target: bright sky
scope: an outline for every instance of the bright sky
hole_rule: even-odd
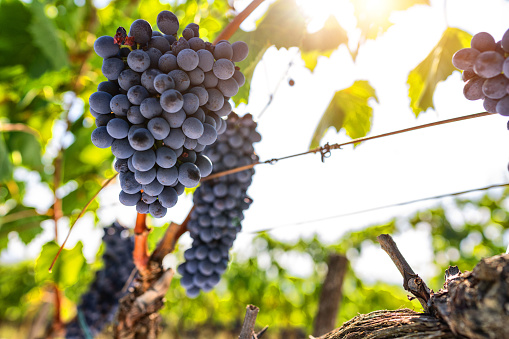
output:
[[[239,235],[234,248],[239,258],[252,253],[237,251],[249,244],[258,229],[275,228],[269,233],[278,239],[292,240],[318,233],[323,241],[333,244],[343,232],[389,221],[393,217],[411,215],[420,209],[452,201],[450,198],[398,207],[346,217],[313,222],[309,221],[370,208],[500,183],[509,182],[507,167],[509,161],[507,119],[501,116],[489,116],[366,142],[355,149],[349,147],[331,152],[332,156],[321,164],[319,155],[309,155],[282,161],[274,165],[259,165],[248,193],[254,200],[243,223],[243,232]],[[361,48],[357,61],[354,65],[344,45],[329,58],[321,58],[314,72],[305,69],[296,49],[278,50],[270,48],[255,71],[249,105],[239,107],[238,113],[250,112],[257,117],[273,92],[274,100],[258,123],[263,140],[254,146],[262,161],[307,150],[315,127],[335,92],[349,86],[356,80],[368,80],[377,92],[379,103],[372,102],[374,113],[371,135],[450,118],[484,111],[481,101],[471,102],[463,98],[460,72],[456,72],[438,87],[434,98],[435,110],[429,110],[416,119],[410,109],[406,82],[409,71],[420,63],[440,38],[447,24],[463,29],[473,34],[482,31],[490,32],[498,41],[507,28],[509,2],[500,0],[483,1],[463,0],[431,1],[432,6],[417,6],[408,11],[393,15],[394,25],[378,40],[369,42]],[[409,230],[395,240],[416,272],[425,278],[433,276],[429,230],[423,228],[416,231]],[[358,274],[367,280],[379,279],[400,283],[399,273],[384,253],[375,245],[367,245],[361,258],[350,257]],[[309,27],[316,31],[329,13],[334,13],[353,41],[357,38],[355,23],[350,17],[352,10],[347,1],[321,0],[299,0],[308,13],[316,18]],[[127,226],[135,226],[135,209],[121,206],[117,199],[119,188],[117,184],[104,190],[100,197],[99,226],[109,225],[116,217]],[[94,227],[92,214],[87,214],[77,225],[68,243],[70,248],[79,240],[85,240],[85,253],[90,260],[94,257],[103,231]],[[44,233],[30,248],[22,250],[16,240],[0,257],[3,262],[34,256],[39,252],[39,246],[53,237],[53,226],[47,222]],[[192,205],[192,197],[186,196],[161,220],[154,221],[158,225],[184,219]],[[288,266],[304,276],[308,271],[301,258],[286,258]],[[321,144],[349,141],[345,134],[329,130]],[[252,30],[254,22],[269,5],[264,2],[241,27]],[[68,227],[68,221],[64,218],[59,226],[61,243]],[[187,234],[179,241],[183,247],[190,246],[191,240]],[[285,75],[286,71],[296,84],[291,88]],[[249,2],[238,1],[239,11]],[[505,244],[509,244],[509,232],[504,235]],[[288,64],[292,59],[295,63],[288,71]],[[274,94],[274,89],[283,77],[281,84]],[[480,194],[470,194],[465,197],[476,197]],[[389,265],[394,272],[386,273]]]

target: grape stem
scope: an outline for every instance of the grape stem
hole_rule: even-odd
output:
[[[146,224],[146,214],[142,214],[138,213],[137,216],[136,223],[134,231],[135,235],[134,241],[133,260],[135,265],[141,276],[147,276],[149,273],[148,264],[149,260],[148,247],[148,238],[149,230]]]
[[[229,40],[232,36],[238,29],[241,23],[265,0],[253,0],[245,9],[234,18],[216,38],[213,43],[215,46],[219,41],[224,40]]]

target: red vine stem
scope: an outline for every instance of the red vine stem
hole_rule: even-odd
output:
[[[148,238],[149,230],[146,224],[146,214],[142,214],[138,213],[137,216],[136,223],[134,231],[135,235],[134,243],[133,258],[134,263],[139,272],[141,276],[145,276],[149,274],[148,265],[149,260],[148,249]]]
[[[215,46],[219,41],[224,40],[229,40],[233,34],[237,31],[241,23],[265,0],[253,0],[245,9],[234,18],[216,38],[213,43]]]

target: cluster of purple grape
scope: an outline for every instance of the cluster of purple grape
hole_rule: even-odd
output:
[[[78,308],[78,316],[68,323],[66,327],[66,339],[83,339],[95,336],[100,333],[105,325],[112,321],[118,306],[118,301],[122,296],[122,291],[134,267],[132,256],[134,248],[134,240],[129,235],[128,229],[116,223],[104,229],[103,241],[106,246],[103,256],[104,267],[96,273],[95,279],[88,291],[81,296],[81,302]]]
[[[103,58],[102,72],[108,80],[100,83],[97,91],[89,97],[90,111],[96,119],[96,128],[92,134],[92,142],[99,148],[110,148],[117,159],[115,165],[122,190],[119,196],[120,203],[129,206],[136,206],[138,213],[148,213],[157,218],[163,217],[169,208],[174,206],[185,189],[197,186],[201,178],[211,174],[212,164],[209,158],[201,154],[207,145],[213,144],[226,127],[225,117],[233,110],[228,100],[237,93],[246,80],[234,63],[244,60],[249,52],[247,44],[239,41],[232,44],[225,40],[214,45],[199,38],[199,25],[192,23],[186,27],[177,41],[179,21],[171,11],[161,11],[157,17],[157,25],[162,32],[154,31],[147,21],[140,19],[133,21],[128,35],[121,26],[114,37],[106,36],[99,37],[94,44],[95,52]]]
[[[249,208],[252,200],[247,196],[246,192],[251,183],[254,169],[246,170],[203,182],[196,190],[193,197],[195,207],[188,224],[188,228],[193,239],[192,247],[184,252],[185,262],[178,267],[178,272],[182,275],[181,284],[189,297],[196,297],[201,290],[208,292],[220,281],[220,277],[227,268],[229,257],[229,251],[232,246],[237,234],[241,229],[241,222],[244,218],[243,211]],[[228,124],[225,133],[220,136],[214,145],[207,147],[205,153],[214,163],[214,171],[219,172],[238,167],[252,164],[258,160],[258,156],[254,152],[253,143],[261,140],[260,134],[255,130],[257,125],[249,113],[240,118],[233,112],[227,120]]]
[[[484,32],[477,33],[472,39],[470,48],[464,48],[456,52],[452,59],[453,65],[457,68],[463,71],[463,79],[466,83],[464,87],[464,96],[469,100],[474,100],[483,99],[483,105],[486,111],[492,113],[498,113],[504,116],[509,116],[509,30],[507,30],[500,41],[496,42],[494,38],[491,34]]]

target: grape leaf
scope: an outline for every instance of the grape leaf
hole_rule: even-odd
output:
[[[403,11],[415,5],[430,5],[429,0],[392,0],[384,1],[362,0],[351,0],[354,10],[354,14],[357,19],[357,25],[361,32],[361,40],[372,39],[376,39],[379,35],[383,33],[393,24],[390,20],[391,14],[396,11]]]
[[[41,282],[47,280],[53,281],[62,289],[66,287],[71,286],[78,282],[79,275],[80,271],[86,267],[86,261],[82,253],[83,245],[80,241],[72,250],[63,249],[51,273],[48,270],[60,247],[53,241],[45,244],[36,262],[35,271],[36,281]]]
[[[347,135],[353,139],[365,136],[371,127],[371,120],[373,109],[369,106],[368,101],[372,98],[378,102],[375,90],[368,81],[362,80],[357,80],[351,87],[336,92],[315,130],[314,134],[311,141],[310,148],[318,147],[321,140],[328,128],[334,127],[338,133],[343,127]]]
[[[16,207],[9,211],[9,213],[4,216],[0,217],[0,250],[6,247],[8,240],[8,236],[10,232],[17,232],[21,241],[25,244],[29,244],[35,237],[43,231],[42,227],[40,226],[41,222],[49,218],[47,215],[41,215],[33,208],[29,208],[18,204]]]
[[[9,155],[9,151],[5,143],[4,137],[4,133],[0,133],[0,182],[4,182],[12,178],[12,172],[13,170],[11,160]]]
[[[468,33],[457,28],[448,27],[444,32],[440,40],[427,57],[415,68],[410,72],[407,81],[409,88],[410,105],[417,118],[420,113],[425,111],[429,108],[434,108],[433,101],[433,94],[438,83],[447,79],[456,68],[452,64],[452,57],[455,52],[462,48],[469,47],[472,36]]]
[[[16,151],[20,153],[21,157],[21,164],[29,168],[38,170],[42,170],[41,150],[41,146],[39,142],[36,137],[32,134],[24,132],[10,132],[5,134],[6,144],[10,152]]]
[[[250,32],[246,32],[239,29],[231,38],[231,42],[238,41],[245,41],[249,47],[249,54],[246,59],[241,62],[237,63],[246,78],[246,82],[240,89],[234,99],[237,104],[248,101],[251,80],[256,66],[262,58],[267,49],[272,46],[279,48],[299,47],[303,54],[303,58],[310,69],[314,68],[319,55],[328,55],[341,44],[347,42],[347,34],[334,17],[330,17],[322,29],[314,33],[308,33],[305,15],[297,5],[295,0],[278,0],[270,6],[265,15],[258,23],[256,30]]]

